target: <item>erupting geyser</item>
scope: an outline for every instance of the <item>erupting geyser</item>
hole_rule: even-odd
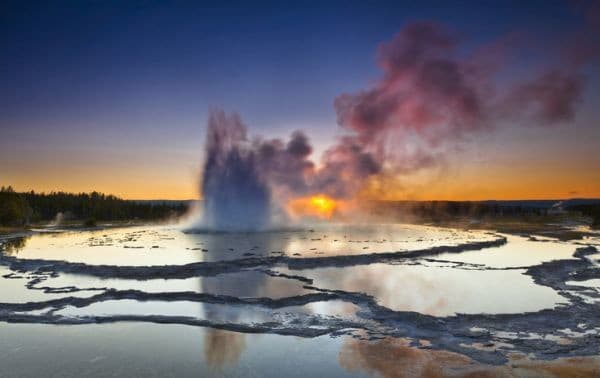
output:
[[[307,137],[300,131],[295,131],[287,142],[280,139],[249,138],[245,126],[237,114],[227,114],[221,110],[212,110],[209,116],[207,131],[205,158],[201,190],[204,198],[204,211],[201,228],[220,231],[259,231],[267,228],[286,226],[289,220],[307,217],[311,219],[330,219],[339,209],[337,200],[352,198],[360,187],[364,179],[379,171],[379,166],[370,153],[363,151],[361,147],[347,138],[327,151],[318,170],[310,158],[312,148]]]
[[[270,215],[270,191],[267,185],[260,177],[254,151],[247,147],[246,129],[237,115],[228,115],[221,111],[212,111],[209,117],[206,145],[206,156],[203,174],[202,189],[204,197],[204,211],[203,218],[204,226],[211,229],[233,231],[246,231],[263,229],[268,226]]]
[[[273,214],[282,214],[285,219],[303,217],[330,219],[362,198],[387,196],[389,191],[397,191],[399,179],[443,166],[446,152],[454,150],[471,135],[515,124],[546,126],[571,121],[584,84],[581,73],[583,65],[598,56],[598,50],[594,45],[582,57],[578,48],[564,52],[574,62],[545,68],[508,84],[498,79],[501,66],[476,54],[472,57],[461,55],[456,35],[444,27],[433,23],[414,23],[406,26],[393,38],[379,47],[377,60],[383,72],[382,78],[369,88],[353,93],[344,93],[334,100],[335,112],[343,133],[323,154],[317,166],[310,158],[313,150],[306,135],[301,131],[294,131],[289,140],[256,138],[249,140],[245,126],[237,115],[227,115],[222,111],[212,111],[209,119],[202,192],[205,200],[203,228],[237,231],[259,230],[273,226]]]
[[[287,142],[280,139],[249,138],[245,126],[237,114],[227,114],[221,110],[214,110],[209,114],[205,151],[205,160],[201,187],[204,200],[201,228],[219,231],[260,231],[268,228],[287,226],[290,219],[308,218],[313,219],[330,219],[339,212],[341,203],[353,198],[365,179],[379,171],[379,164],[370,153],[363,150],[361,146],[348,138],[343,139],[340,143],[327,150],[318,169],[310,158],[312,148],[307,137],[300,131],[295,131]]]

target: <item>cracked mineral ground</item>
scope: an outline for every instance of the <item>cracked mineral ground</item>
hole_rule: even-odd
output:
[[[210,374],[276,376],[283,370],[297,376],[466,376],[596,375],[600,373],[600,270],[598,266],[600,235],[590,231],[568,242],[546,235],[523,235],[406,224],[328,225],[313,228],[246,233],[193,232],[173,226],[144,226],[87,230],[41,229],[0,240],[0,362],[3,376],[100,376],[106,371],[117,371],[122,375],[193,376]],[[33,366],[27,360],[45,361]]]

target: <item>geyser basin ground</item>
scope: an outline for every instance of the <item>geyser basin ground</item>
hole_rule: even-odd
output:
[[[384,225],[325,225],[311,229],[252,233],[190,233],[171,226],[132,227],[91,231],[39,232],[24,238],[3,241],[0,263],[0,338],[4,352],[0,359],[9,376],[31,376],[48,373],[23,364],[27,358],[39,358],[33,339],[42,346],[42,351],[65,364],[51,364],[51,376],[100,375],[106,368],[127,375],[152,367],[160,372],[173,366],[178,375],[193,375],[198,372],[232,375],[273,375],[273,365],[297,375],[391,375],[400,368],[418,374],[432,371],[444,375],[458,373],[528,374],[565,368],[598,370],[600,320],[598,316],[600,275],[591,238],[565,242],[549,238],[503,235],[482,231],[470,231],[414,225],[388,224]],[[169,343],[169,350],[179,351],[175,366],[165,358],[147,358],[146,354],[159,354],[151,345],[153,336]],[[65,335],[63,349],[50,351],[58,334]],[[144,352],[126,352],[130,343],[145,345]],[[282,359],[280,351],[297,350]],[[577,363],[560,358],[583,357]],[[553,360],[549,362],[534,362],[530,359]]]
[[[231,233],[184,231],[176,227],[137,227],[91,231],[70,231],[62,233],[40,233],[27,238],[25,245],[18,249],[18,258],[22,260],[55,260],[92,265],[144,266],[179,265],[192,263],[242,259],[252,257],[287,256],[292,258],[301,257],[340,256],[412,251],[442,246],[455,246],[477,241],[492,241],[498,237],[486,232],[478,231],[467,232],[449,229],[409,225],[382,224],[378,225],[324,225],[320,227],[300,230]]]

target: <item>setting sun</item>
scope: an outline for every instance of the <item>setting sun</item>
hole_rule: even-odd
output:
[[[298,216],[311,216],[329,220],[339,208],[339,201],[336,200],[328,196],[322,194],[318,194],[308,197],[304,197],[295,199],[290,202],[290,208],[292,213]]]

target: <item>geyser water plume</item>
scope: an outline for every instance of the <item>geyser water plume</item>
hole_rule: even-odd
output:
[[[214,230],[233,231],[249,231],[265,229],[268,225],[270,220],[270,189],[260,176],[257,165],[255,153],[248,145],[245,127],[237,114],[228,115],[220,110],[213,110],[209,115],[206,145],[206,155],[202,181],[202,191],[204,199],[203,226]]]

